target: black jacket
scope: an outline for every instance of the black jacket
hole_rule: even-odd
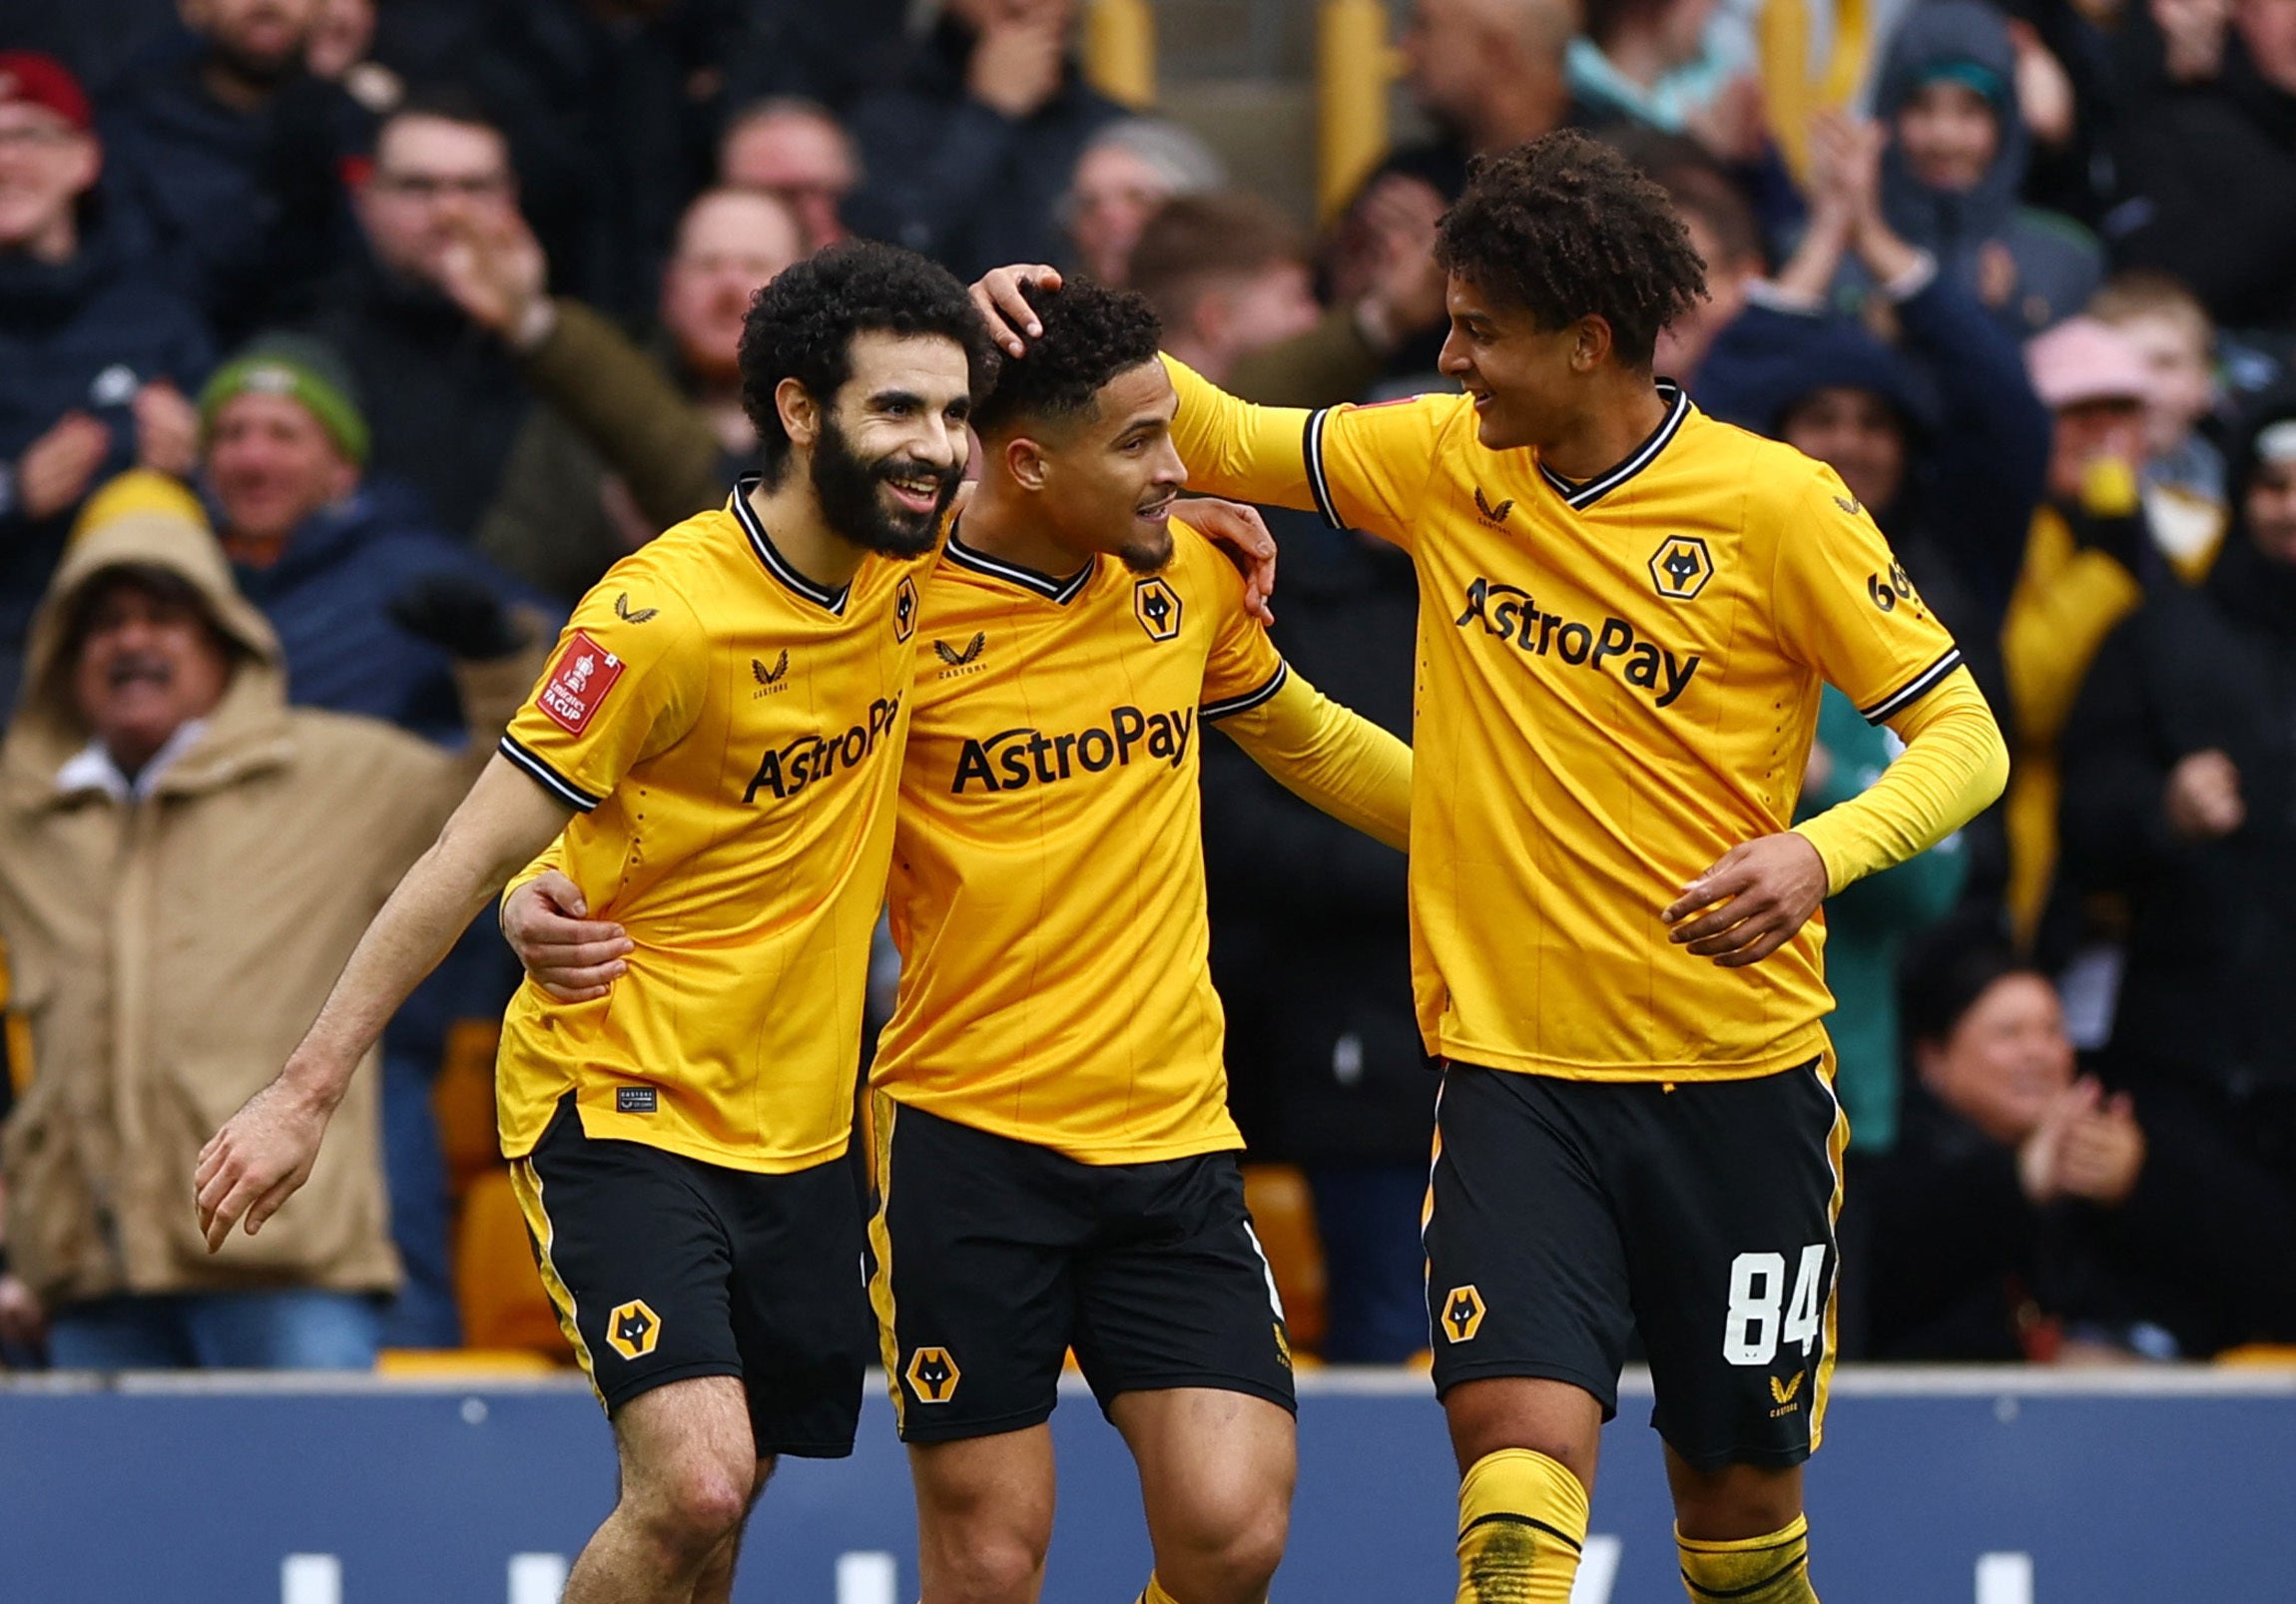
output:
[[[1204,817],[1216,977],[1230,1016],[1229,1070],[1240,1117],[1257,1148],[1292,1162],[1424,1162],[1430,1145],[1435,1081],[1421,1046],[1411,1000],[1405,857],[1290,795],[1229,742],[1214,742],[1204,752]],[[1286,556],[1274,639],[1290,665],[1327,696],[1408,740],[1411,729],[1418,594],[1409,557],[1364,536],[1309,527],[1279,524]]]
[[[341,277],[311,329],[341,352],[355,375],[372,438],[369,472],[395,478],[419,491],[435,524],[458,539],[469,540],[497,491],[511,447],[532,401],[511,355],[498,338],[473,324],[449,300],[426,286],[397,282],[363,260]]]
[[[846,222],[856,233],[919,251],[968,280],[1007,263],[1065,261],[1057,211],[1079,157],[1094,132],[1123,115],[1123,109],[1085,84],[1072,67],[1051,99],[1023,119],[1009,119],[966,93],[966,72],[975,36],[956,22],[944,20],[921,45],[899,84],[863,98],[854,109],[850,125],[861,150],[865,179],[845,205]]]
[[[2120,893],[2128,900],[2132,924],[2110,1055],[2123,1079],[2168,1080],[2236,1092],[2255,1086],[2296,1087],[2296,1039],[2284,1011],[2296,947],[2296,571],[2270,562],[2237,525],[2204,587],[2159,586],[2101,647],[2063,738],[2060,837],[2064,875],[2080,890]],[[2168,775],[2182,758],[2211,748],[2223,751],[2238,770],[2247,822],[2221,839],[2192,843],[2171,833],[2162,802]]]
[[[2121,138],[2117,164],[2124,201],[2105,220],[2106,233],[2121,264],[2164,268],[2191,286],[2219,322],[2235,326],[2296,327],[2296,97],[2263,82],[2234,32],[2226,39],[2224,68],[2217,81],[2167,94],[2142,113]]]

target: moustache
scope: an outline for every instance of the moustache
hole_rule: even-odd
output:
[[[152,654],[128,653],[115,658],[105,671],[107,688],[117,689],[135,683],[146,682],[165,688],[173,683],[173,665],[166,659]]]

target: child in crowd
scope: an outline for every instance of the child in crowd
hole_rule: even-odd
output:
[[[2090,302],[2089,314],[2121,335],[2140,354],[2152,377],[2145,417],[2147,459],[2142,477],[2144,503],[2154,543],[2188,583],[2197,579],[2209,566],[2225,527],[2224,459],[2200,427],[2216,408],[2219,392],[2213,364],[2214,324],[2199,299],[2178,279],[2155,269],[2136,268],[2117,273]]]

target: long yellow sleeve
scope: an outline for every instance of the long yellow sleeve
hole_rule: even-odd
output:
[[[1173,433],[1194,491],[1269,505],[1316,510],[1306,457],[1306,425],[1312,413],[1304,409],[1254,405],[1226,392],[1168,354],[1162,358],[1180,399]]]
[[[1967,670],[1963,668],[1889,725],[1906,744],[1906,751],[1870,789],[1795,827],[1817,847],[1827,868],[1830,892],[1838,892],[1860,878],[1909,859],[1963,826],[2001,796],[2009,778],[2009,753],[1991,710]]]
[[[1321,695],[1295,671],[1271,700],[1218,724],[1263,769],[1297,796],[1337,819],[1401,851],[1409,845],[1412,749],[1384,729]]]

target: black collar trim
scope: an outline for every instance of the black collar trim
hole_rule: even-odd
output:
[[[1669,402],[1668,414],[1658,427],[1623,461],[1592,480],[1577,484],[1551,471],[1542,460],[1539,464],[1539,473],[1572,510],[1584,510],[1653,463],[1675,435],[1691,409],[1689,399],[1680,386],[1672,380],[1660,378],[1656,385],[1659,395]]]
[[[949,560],[958,566],[989,577],[1013,583],[1064,606],[1081,594],[1098,565],[1090,561],[1075,574],[1065,579],[1058,579],[1021,565],[1009,563],[980,552],[962,542],[957,527],[952,527],[944,549]]]
[[[789,563],[778,551],[749,501],[750,493],[762,483],[762,474],[748,473],[738,480],[729,504],[748,536],[754,550],[767,570],[786,587],[800,596],[834,614],[842,616],[852,589],[851,583],[832,591],[807,578]]]

